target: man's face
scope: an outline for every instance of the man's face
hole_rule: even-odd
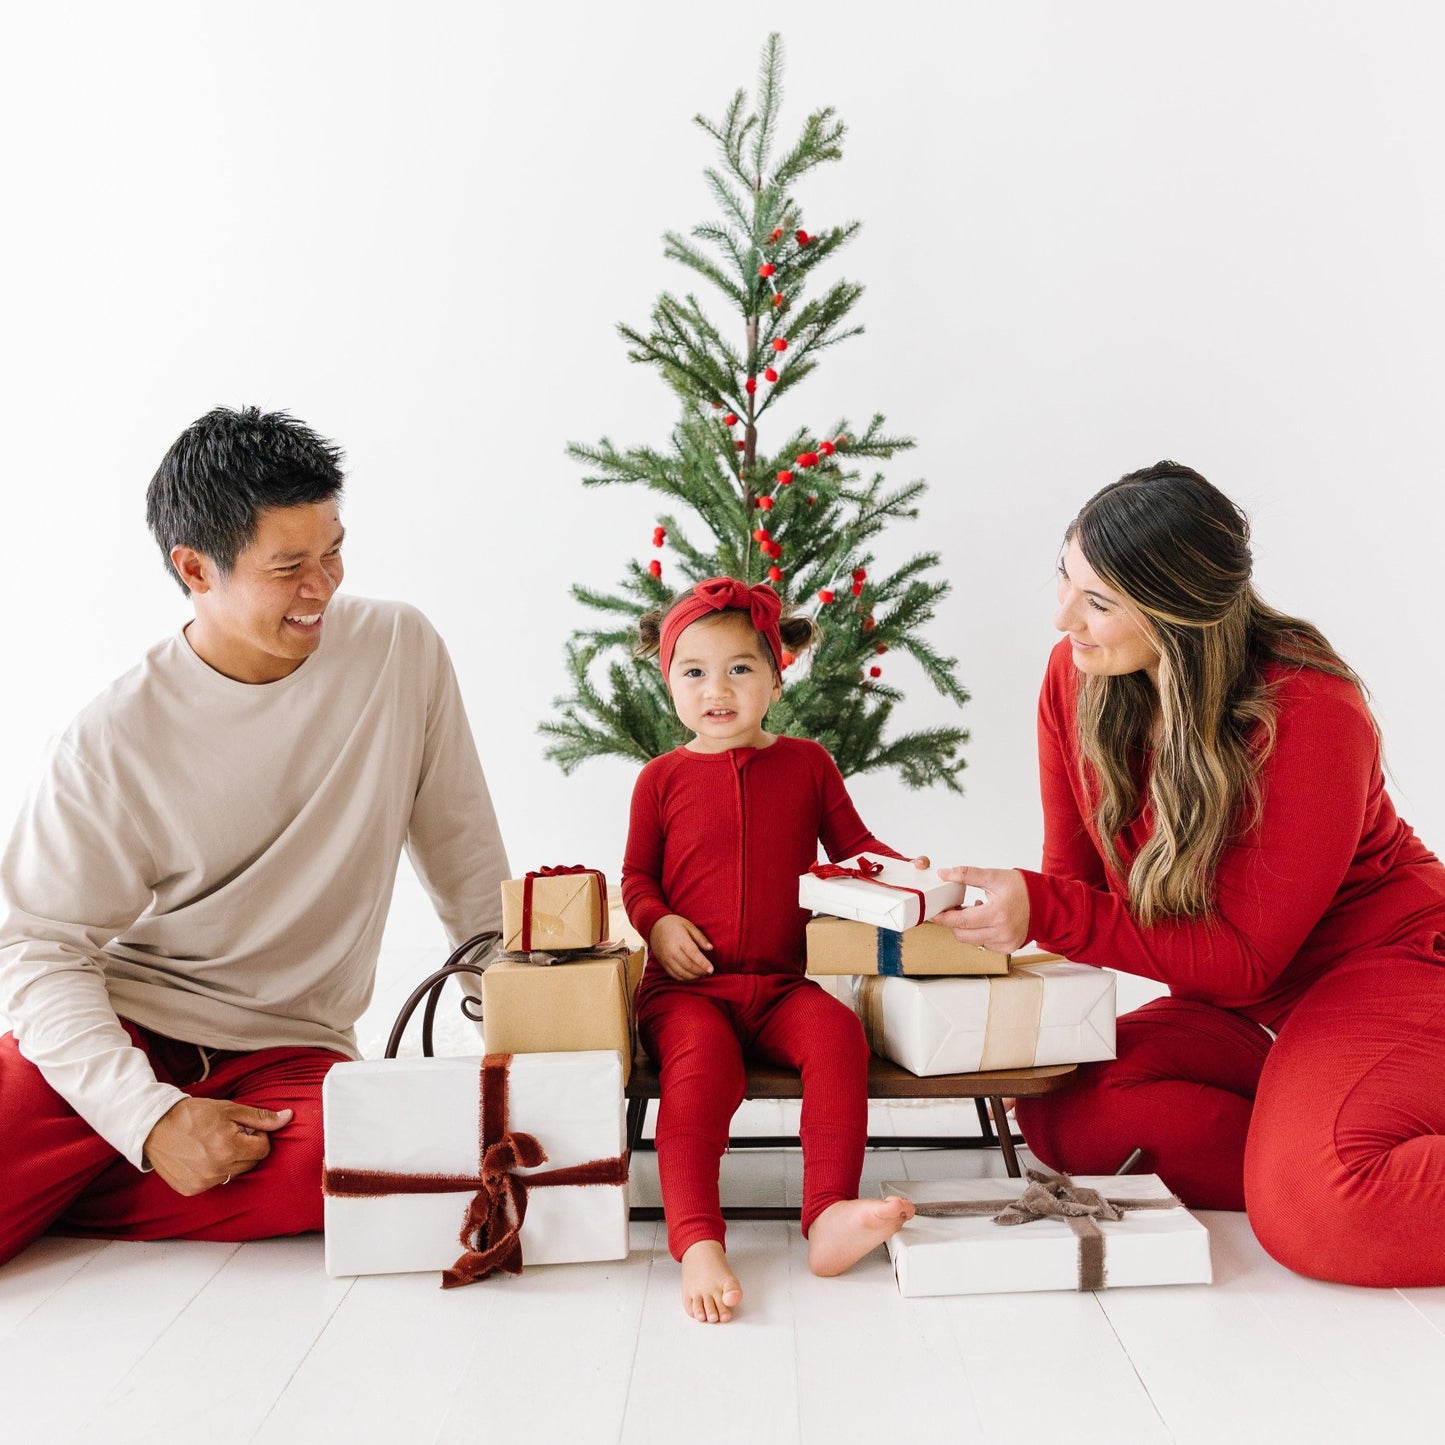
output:
[[[191,591],[197,615],[185,632],[193,649],[210,667],[238,681],[255,684],[273,682],[294,672],[319,646],[326,607],[343,579],[341,547],[344,534],[335,500],[261,511],[254,541],[239,554],[230,575],[223,576],[212,559],[183,546],[172,550],[172,560]]]

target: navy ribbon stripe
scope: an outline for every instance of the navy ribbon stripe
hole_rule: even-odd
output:
[[[903,976],[902,955],[902,935],[899,931],[882,928],[877,928],[877,971],[879,975],[899,977]]]

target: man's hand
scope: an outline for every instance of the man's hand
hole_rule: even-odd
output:
[[[660,919],[651,930],[648,941],[651,952],[671,978],[680,981],[691,981],[711,974],[714,968],[702,951],[712,949],[711,943],[693,923],[679,915],[669,914]]]
[[[985,869],[961,866],[939,869],[938,876],[944,880],[976,887],[985,892],[986,900],[971,907],[960,907],[942,911],[931,920],[949,928],[960,941],[1005,954],[1013,953],[1028,940],[1030,908],[1026,882],[1018,870]]]
[[[145,1157],[158,1175],[179,1194],[193,1197],[255,1168],[270,1153],[269,1133],[290,1124],[294,1113],[289,1108],[278,1112],[246,1106],[229,1100],[186,1098],[176,1103],[153,1127],[144,1146]]]

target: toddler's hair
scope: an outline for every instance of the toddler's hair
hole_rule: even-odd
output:
[[[659,650],[663,622],[672,610],[695,595],[690,588],[672,597],[665,608],[648,611],[638,619],[638,637],[633,650],[637,658],[655,657]],[[813,619],[800,614],[785,615],[779,620],[779,633],[785,649],[795,656],[817,643],[823,631]],[[705,616],[697,620],[706,621],[733,615],[748,616],[741,609],[729,608]],[[771,658],[771,650],[763,639],[763,656]]]

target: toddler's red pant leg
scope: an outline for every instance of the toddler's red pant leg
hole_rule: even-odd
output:
[[[48,1084],[35,1066],[22,1056],[12,1033],[0,1038],[0,1219],[0,1264],[11,1259],[54,1223],[86,1186],[120,1158],[116,1150],[90,1128]]]
[[[719,1164],[727,1143],[731,1120],[743,1098],[746,1079],[740,1043],[725,1006],[709,998],[699,985],[654,988],[639,1010],[639,1028],[645,1046],[659,1066],[661,1089],[655,1140],[670,1252],[678,1261],[690,1246],[702,1240],[726,1241],[719,1193]]]
[[[804,1165],[801,1223],[804,1236],[820,1213],[838,1201],[857,1198],[867,1135],[867,1071],[870,1052],[859,1020],[851,1010],[811,980],[788,977],[776,980],[776,992],[750,1042],[750,1050],[760,1057],[798,1069],[802,1077],[803,1098],[800,1131]]]
[[[1245,1163],[1246,1198],[1252,1226],[1265,1249],[1285,1266],[1305,1275],[1343,1283],[1384,1287],[1445,1286],[1445,966],[1431,936],[1414,948],[1354,959],[1319,978],[1286,1021],[1262,1077]]]
[[[1080,1066],[1077,1081],[1057,1094],[1017,1101],[1016,1118],[1032,1152],[1051,1168],[1082,1174],[1112,1174],[1136,1147],[1144,1151],[1136,1172],[1156,1172],[1192,1208],[1244,1209],[1243,1162],[1255,1091],[1271,1043],[1259,1025],[1229,1011],[1186,1000],[1161,997],[1118,1019],[1116,1060]]]
[[[327,1049],[287,1047],[222,1056],[207,1079],[182,1086],[191,1097],[227,1099],[258,1108],[294,1111],[292,1122],[269,1135],[270,1151],[255,1169],[199,1195],[181,1196],[154,1173],[139,1171],[122,1158],[111,1165],[76,1200],[59,1222],[69,1232],[110,1238],[242,1241],[321,1230],[323,1218],[321,1085],[327,1071],[345,1056]]]

